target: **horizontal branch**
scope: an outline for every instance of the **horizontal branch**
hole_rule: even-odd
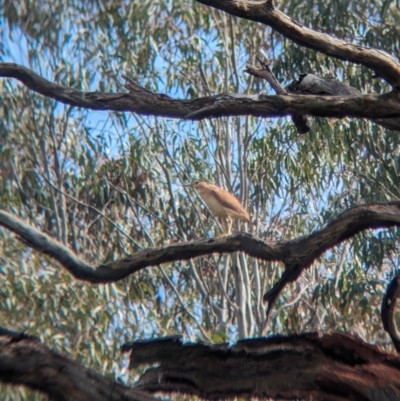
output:
[[[58,262],[76,278],[87,281],[97,283],[115,282],[146,267],[156,266],[165,263],[182,260],[187,260],[197,257],[217,253],[231,253],[242,250],[252,256],[266,260],[277,260],[281,258],[279,247],[276,243],[266,243],[247,234],[238,234],[233,236],[216,239],[207,239],[172,245],[161,248],[148,249],[137,252],[133,255],[111,263],[99,265],[97,268],[87,264],[62,244],[36,229],[28,225],[5,211],[0,210],[0,225],[17,234],[26,244],[40,252],[50,256]]]
[[[188,100],[182,99],[174,99],[164,94],[154,93],[149,91],[127,78],[126,86],[130,92],[124,93],[84,92],[53,83],[41,77],[32,71],[20,65],[8,63],[0,63],[0,77],[10,77],[18,79],[31,90],[69,105],[96,110],[108,110],[130,112],[142,115],[149,115],[165,117],[196,120],[215,117],[249,115],[260,117],[280,117],[294,114],[338,118],[348,117],[361,118],[387,118],[400,117],[400,93],[393,92],[382,95],[336,96],[290,95],[269,96],[265,95],[224,94]]]
[[[308,333],[306,334],[244,340],[234,345],[223,344],[215,345],[184,343],[177,337],[145,341],[138,341],[124,346],[123,351],[130,352],[130,367],[135,368],[144,364],[157,366],[148,369],[143,373],[135,387],[151,392],[177,392],[193,394],[207,399],[246,398],[254,397],[267,398],[336,401],[360,400],[369,401],[389,401],[400,399],[400,358],[381,352],[377,346],[368,345],[359,339],[348,335]]]
[[[18,385],[23,385],[42,392],[55,400],[66,401],[74,400],[85,401],[118,401],[122,400],[129,401],[156,401],[156,399],[142,391],[129,388],[89,370],[77,362],[65,356],[60,354],[41,343],[38,339],[30,338],[23,333],[16,333],[10,330],[0,328],[0,382]]]
[[[396,90],[400,89],[400,65],[396,59],[384,51],[351,44],[326,34],[308,28],[295,21],[275,8],[273,1],[269,0],[261,1],[239,0],[195,0],[201,3],[216,8],[237,17],[263,23],[299,45],[316,50],[325,54],[336,58],[354,63],[363,65],[373,70],[376,74],[384,79]]]
[[[400,226],[400,202],[389,202],[357,206],[344,212],[329,223],[326,227],[311,234],[293,240],[280,242],[270,241],[263,241],[248,234],[241,233],[216,239],[204,239],[187,243],[175,244],[160,248],[142,250],[130,256],[114,262],[100,265],[96,268],[86,263],[60,243],[51,238],[6,212],[0,210],[0,224],[16,234],[31,247],[42,253],[50,256],[58,262],[76,278],[96,283],[104,283],[117,281],[144,268],[170,262],[192,259],[196,257],[217,253],[231,253],[241,251],[252,257],[267,261],[282,261],[286,268],[281,278],[268,293],[264,295],[264,301],[268,303],[268,311],[270,310],[282,290],[288,283],[296,280],[304,269],[308,268],[323,253],[363,230]]]

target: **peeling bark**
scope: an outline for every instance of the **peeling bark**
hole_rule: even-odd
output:
[[[378,347],[367,344],[353,336],[338,334],[329,334],[307,333],[307,334],[243,340],[232,346],[225,344],[217,345],[182,343],[179,337],[166,338],[158,340],[138,341],[124,346],[123,351],[130,352],[130,365],[132,369],[144,364],[159,365],[148,369],[141,376],[136,387],[150,392],[179,392],[192,394],[209,399],[223,399],[235,397],[270,397],[277,398],[322,401],[392,401],[400,398],[400,357],[381,352]]]
[[[69,401],[73,400],[80,401],[155,401],[156,399],[139,390],[129,388],[96,373],[84,367],[75,361],[47,347],[37,339],[22,333],[0,328],[0,381],[6,383],[17,385],[23,385],[42,392],[46,394],[51,398],[58,401]]]
[[[148,393],[162,392],[171,393],[175,392],[192,394],[209,399],[226,399],[236,397],[268,397],[303,400],[345,401],[392,401],[400,398],[400,357],[383,352],[376,346],[368,345],[357,337],[335,333],[322,335],[315,333],[243,340],[234,345],[224,344],[183,344],[179,336],[155,340],[137,341],[123,346],[122,351],[130,353],[130,367],[134,369],[142,365],[159,365],[145,370],[133,388],[129,388],[91,371],[67,357],[49,348],[32,336],[0,328],[0,382],[27,386],[44,393],[54,400],[155,401]]]
[[[131,351],[131,368],[146,364],[160,364],[144,372],[137,387],[152,392],[184,392],[211,399],[254,396],[339,401],[347,400],[384,401],[400,399],[400,358],[383,352],[354,337],[337,334],[326,335],[309,334],[242,341],[231,347],[227,345],[182,344],[178,338],[137,342],[124,346],[124,351]],[[214,117],[248,115],[263,117],[292,116],[299,129],[305,132],[310,129],[305,116],[367,118],[390,129],[399,129],[400,107],[400,65],[395,58],[382,51],[351,44],[305,27],[276,9],[272,0],[263,1],[233,0],[196,0],[236,16],[263,23],[298,44],[324,53],[329,56],[366,66],[393,86],[393,92],[382,95],[363,95],[356,90],[335,96],[329,93],[291,95],[278,86],[274,86],[279,96],[224,94],[189,100],[174,99],[164,94],[150,92],[125,76],[127,93],[84,92],[50,82],[24,67],[9,63],[0,63],[0,76],[16,78],[29,89],[65,104],[96,110],[126,111],[146,115],[195,120]],[[77,278],[95,283],[113,282],[147,267],[214,253],[231,253],[239,251],[266,261],[282,261],[286,269],[280,279],[264,297],[270,311],[283,288],[293,281],[323,253],[363,230],[400,226],[400,201],[386,204],[375,204],[356,207],[342,214],[322,229],[304,237],[282,242],[264,241],[242,233],[219,239],[208,239],[141,251],[129,257],[96,267],[87,264],[64,246],[5,212],[0,211],[0,224],[16,234],[31,247],[52,257]],[[152,397],[143,392],[125,387],[87,369],[76,362],[50,349],[31,336],[0,328],[0,381],[28,386],[43,392],[58,400],[127,400],[152,401]],[[400,294],[400,273],[392,281],[383,300],[381,314],[384,327],[389,333],[397,350],[400,351],[400,335],[394,317],[396,302]]]

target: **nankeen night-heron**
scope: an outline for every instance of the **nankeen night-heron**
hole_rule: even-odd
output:
[[[204,181],[200,181],[196,180],[190,184],[186,185],[194,188],[213,214],[218,217],[229,220],[228,230],[226,235],[230,235],[232,229],[233,219],[237,219],[245,222],[250,223],[250,218],[247,212],[236,197],[231,193],[217,186]]]

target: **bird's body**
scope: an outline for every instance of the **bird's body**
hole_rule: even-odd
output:
[[[216,216],[229,220],[229,227],[227,233],[228,236],[232,230],[233,219],[236,219],[250,223],[250,218],[247,212],[236,197],[229,192],[217,186],[204,181],[194,181],[191,185],[198,193],[212,213]]]

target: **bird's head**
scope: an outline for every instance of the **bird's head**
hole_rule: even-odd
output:
[[[209,184],[205,181],[200,180],[197,180],[193,181],[189,184],[184,184],[184,186],[193,187],[191,188],[197,189],[206,188]]]

